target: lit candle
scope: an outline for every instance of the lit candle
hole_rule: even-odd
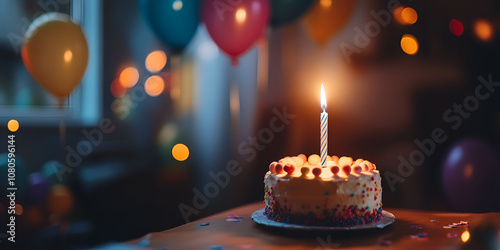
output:
[[[321,165],[326,168],[326,163],[328,151],[328,115],[326,111],[327,106],[325,94],[323,84],[321,84],[321,108],[323,112],[321,114],[321,134],[320,140],[321,142],[320,147]]]

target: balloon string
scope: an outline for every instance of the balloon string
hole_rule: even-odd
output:
[[[64,162],[65,150],[65,142],[66,128],[65,124],[64,119],[61,119],[59,126],[59,134],[60,138],[61,152],[62,152],[61,157],[61,162]]]
[[[61,111],[64,109],[64,101],[66,101],[62,98],[59,98],[58,101],[58,106]]]
[[[231,57],[231,64],[233,67],[237,67],[239,66],[239,62],[238,57]]]

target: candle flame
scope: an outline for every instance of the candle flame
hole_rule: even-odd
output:
[[[327,108],[327,104],[325,94],[323,83],[321,85],[321,107],[324,112],[325,112],[326,108]]]

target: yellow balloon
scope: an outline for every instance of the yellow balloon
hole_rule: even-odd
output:
[[[33,21],[26,32],[25,39],[22,50],[22,59],[28,71],[35,80],[43,87],[58,98],[66,98],[78,84],[83,76],[88,62],[88,48],[86,40],[80,26],[72,22],[70,16],[60,13],[50,12],[42,15]]]
[[[350,20],[356,5],[356,1],[352,0],[318,0],[306,15],[305,18],[305,23],[310,35],[318,44],[322,45],[327,42],[330,38],[343,28],[346,23]]]

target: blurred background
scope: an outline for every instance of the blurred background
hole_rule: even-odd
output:
[[[467,1],[303,0],[299,1],[273,0],[214,1],[176,0],[153,1],[141,0],[103,1],[91,0],[0,0],[0,101],[1,139],[15,133],[16,185],[16,246],[23,248],[82,248],[133,239],[154,231],[161,231],[240,205],[263,200],[263,179],[270,163],[285,156],[319,154],[320,84],[325,84],[329,117],[329,154],[367,159],[376,164],[382,175],[384,207],[471,212],[500,211],[499,190],[493,177],[500,172],[498,154],[500,130],[499,95],[495,90],[500,77],[498,34],[500,30],[500,3],[491,0]],[[74,80],[76,87],[59,96],[43,84],[34,62],[38,60],[52,77],[61,77],[66,69],[42,54],[31,56],[36,34],[43,34],[41,26],[32,21],[50,22],[44,14],[55,11],[70,16],[84,34],[88,52],[88,63],[82,63],[84,75],[72,74],[65,81]],[[1,225],[8,223],[7,181],[9,152],[6,145],[0,151],[1,184],[0,213]],[[46,44],[57,44],[74,35],[47,36]],[[6,128],[11,118],[19,121],[19,129],[13,133]],[[228,165],[240,167],[242,172],[226,176]],[[65,61],[78,60],[76,50],[70,56],[64,55]],[[0,244],[8,243],[2,230]],[[29,29],[40,30],[29,36]]]

